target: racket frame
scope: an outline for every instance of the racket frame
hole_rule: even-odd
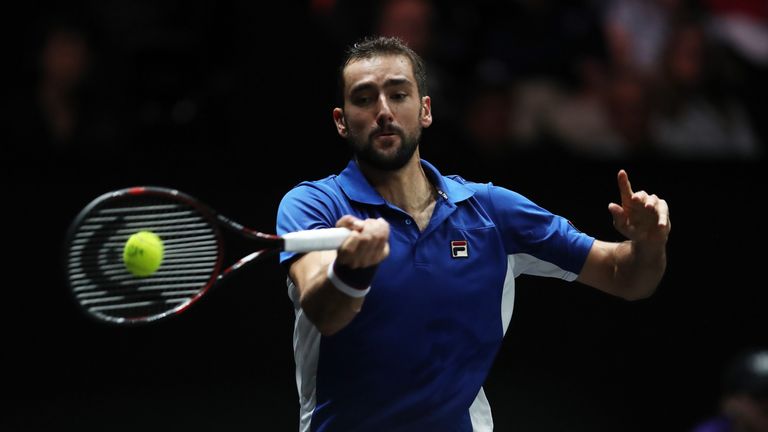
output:
[[[73,300],[86,315],[101,322],[122,325],[133,325],[149,323],[182,313],[194,304],[215,285],[234,271],[267,256],[272,252],[279,252],[284,241],[277,235],[263,233],[246,227],[218,213],[202,202],[179,190],[155,186],[135,186],[105,193],[94,199],[77,214],[67,231],[63,254],[64,267],[67,271],[67,282]],[[210,277],[197,293],[178,305],[161,313],[133,318],[122,318],[90,310],[77,298],[77,294],[71,283],[69,273],[70,255],[70,247],[79,227],[94,211],[110,202],[139,195],[165,197],[181,202],[197,211],[210,226],[214,234],[217,258]],[[225,251],[221,227],[255,241],[263,247],[242,258],[222,271]]]

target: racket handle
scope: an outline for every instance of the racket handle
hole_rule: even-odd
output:
[[[289,233],[282,236],[284,243],[283,250],[293,252],[305,252],[323,250],[330,250],[337,249],[349,235],[351,231],[346,228],[327,228],[323,229],[306,230]]]

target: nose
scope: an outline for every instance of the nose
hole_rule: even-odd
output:
[[[392,110],[391,110],[387,101],[386,95],[382,95],[379,97],[378,110],[376,121],[379,126],[383,126],[393,122],[394,120]]]

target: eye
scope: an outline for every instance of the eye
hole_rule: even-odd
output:
[[[407,93],[403,92],[399,92],[394,94],[390,97],[394,100],[398,101],[403,100],[408,96]]]
[[[371,97],[367,96],[357,96],[352,98],[352,102],[356,105],[362,106],[363,105],[369,104],[372,99]]]

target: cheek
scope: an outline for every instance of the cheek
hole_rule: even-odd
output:
[[[347,131],[350,135],[358,135],[364,132],[365,131],[365,127],[363,122],[356,121],[352,120],[347,120],[347,125],[346,123]]]
[[[347,120],[345,124],[345,125],[347,129],[347,133],[351,135],[355,135],[360,132],[360,126],[359,124],[349,120]]]

